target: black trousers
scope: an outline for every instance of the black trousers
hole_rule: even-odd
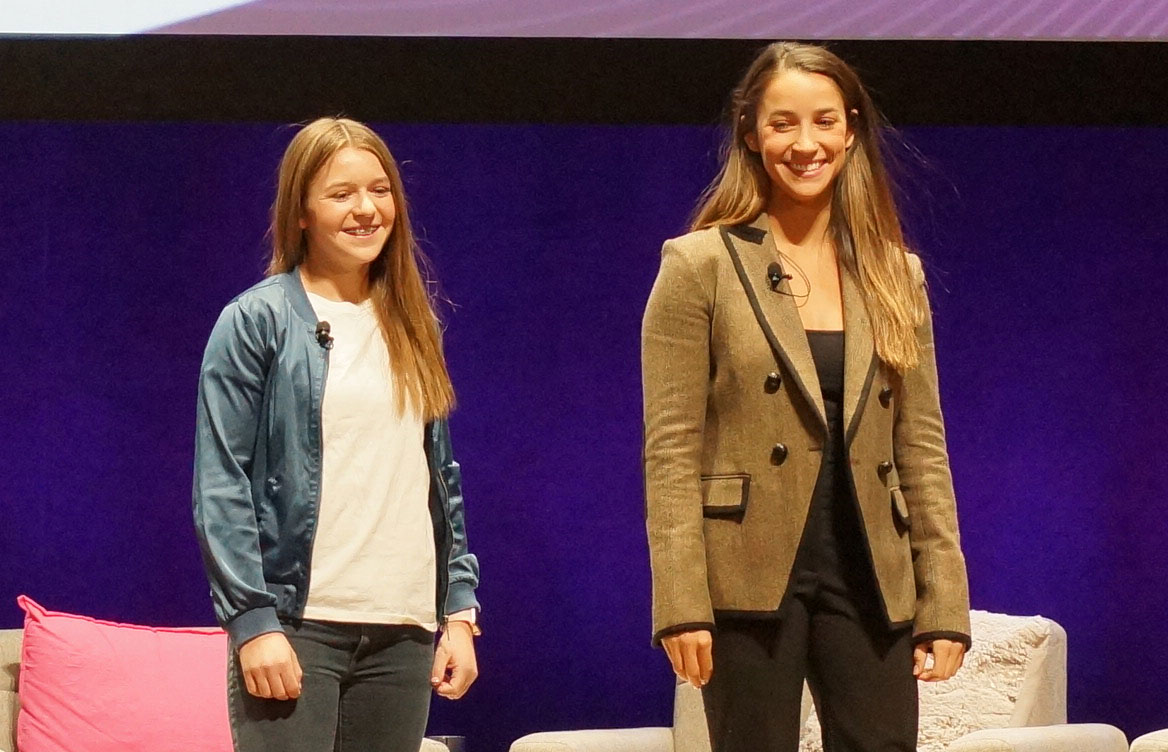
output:
[[[830,600],[802,596],[786,600],[778,618],[716,618],[716,631],[713,637],[713,675],[702,691],[713,752],[795,752],[799,747],[801,698],[804,678],[810,687],[821,724],[825,752],[915,752],[918,720],[917,685],[912,673],[911,627],[893,631],[873,619],[859,616],[854,609],[836,608]]]

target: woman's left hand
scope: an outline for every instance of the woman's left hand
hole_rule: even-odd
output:
[[[478,672],[471,624],[463,621],[450,621],[439,638],[431,674],[431,684],[439,695],[452,700],[461,698],[478,676]]]
[[[937,639],[917,644],[914,649],[914,663],[913,674],[919,680],[932,682],[943,681],[951,678],[963,664],[965,647],[962,643],[944,639]],[[933,656],[933,665],[926,669],[926,657],[931,652]]]

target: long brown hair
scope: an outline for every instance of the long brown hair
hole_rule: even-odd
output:
[[[363,149],[377,156],[389,179],[396,214],[386,244],[369,268],[369,291],[389,352],[398,412],[404,412],[407,397],[427,421],[447,416],[454,405],[454,393],[442,352],[439,323],[421,270],[427,262],[417,245],[409,222],[408,207],[398,166],[383,140],[366,125],[349,119],[325,117],[301,127],[287,147],[279,168],[277,194],[271,213],[272,252],[267,274],[288,272],[304,262],[308,249],[300,221],[304,214],[305,196],[309,183],[330,158],[344,147]]]
[[[833,187],[829,232],[842,264],[857,277],[871,319],[877,354],[901,374],[919,364],[921,349],[914,330],[926,317],[925,299],[908,265],[907,248],[884,160],[885,124],[855,72],[843,60],[825,48],[807,44],[780,42],[769,45],[756,57],[732,95],[729,126],[718,175],[702,195],[691,222],[691,230],[722,225],[734,225],[753,220],[765,209],[772,188],[759,154],[749,148],[744,136],[755,131],[758,105],[769,83],[783,71],[793,70],[824,75],[833,80],[841,93],[854,139]]]

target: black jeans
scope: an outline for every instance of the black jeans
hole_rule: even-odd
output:
[[[424,735],[432,689],[429,680],[434,651],[432,633],[416,626],[356,624],[305,621],[283,625],[304,673],[300,698],[286,701],[258,698],[247,692],[235,650],[228,661],[228,706],[235,752],[417,752]]]
[[[918,713],[916,680],[912,674],[911,628],[890,631],[848,609],[836,609],[816,598],[798,597],[785,604],[779,619],[717,618],[713,644],[713,675],[702,691],[713,752],[796,752],[799,745],[802,684],[807,679],[821,723],[825,752],[916,752]]]

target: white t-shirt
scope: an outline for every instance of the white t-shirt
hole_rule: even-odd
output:
[[[424,422],[408,400],[404,414],[397,415],[388,353],[371,300],[360,304],[332,301],[309,292],[308,297],[320,321],[328,321],[333,339],[322,406],[323,470],[320,510],[311,558],[309,591],[303,617],[307,619],[364,623],[412,624],[436,631],[436,558],[433,528],[428,504],[430,476],[423,441]]]

